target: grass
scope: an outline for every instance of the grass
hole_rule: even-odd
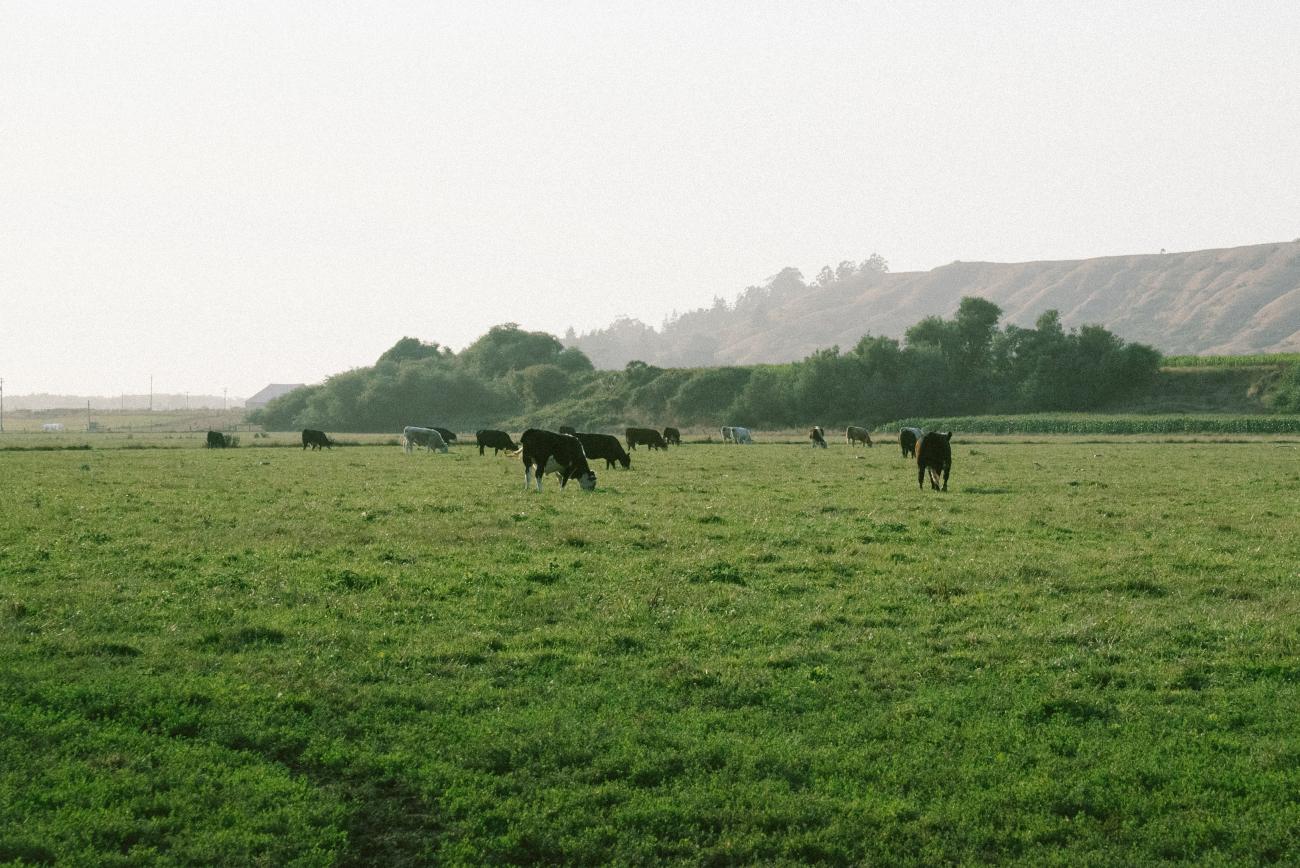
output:
[[[680,863],[1294,863],[1300,859],[1300,743],[1295,739],[1300,677],[1296,443],[976,442],[958,440],[950,492],[917,491],[914,468],[893,449],[693,446],[634,456],[632,471],[600,471],[599,490],[524,492],[518,462],[458,447],[449,455],[405,455],[392,445],[330,451],[170,449],[0,453],[0,818],[0,862],[385,864],[561,862]]]

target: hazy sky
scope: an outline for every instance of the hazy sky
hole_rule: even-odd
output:
[[[311,382],[372,360],[404,334],[459,348],[506,320],[553,332],[602,326],[624,313],[658,326],[667,312],[708,305],[793,264],[810,276],[821,266],[880,252],[896,271],[927,269],[958,259],[1008,261],[1231,246],[1300,237],[1300,4],[1289,2],[610,3],[28,2],[0,1],[0,372],[6,392],[145,392],[151,373],[157,390],[250,394],[269,382]]]

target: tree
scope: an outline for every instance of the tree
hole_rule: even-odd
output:
[[[460,353],[460,360],[467,368],[492,378],[500,377],[511,371],[521,370],[533,365],[555,363],[561,352],[565,349],[558,339],[548,333],[523,331],[515,322],[491,327],[489,332]]]
[[[436,343],[425,343],[414,337],[403,337],[379,357],[376,363],[389,362],[398,362],[431,358],[437,359],[450,357],[452,351],[441,347]]]

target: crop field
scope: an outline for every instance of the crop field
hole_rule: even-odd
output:
[[[176,448],[0,452],[0,862],[99,864],[877,863],[1138,864],[1166,860],[1220,864],[1300,861],[1300,442],[1277,438],[1231,443],[1087,442],[1063,437],[1021,442],[957,436],[949,492],[918,491],[915,468],[894,446],[698,445],[634,455],[631,471],[598,469],[598,491],[523,491],[520,462],[468,449],[408,456],[390,444],[330,450]]]

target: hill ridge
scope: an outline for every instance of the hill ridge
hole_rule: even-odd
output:
[[[890,273],[867,267],[826,269],[810,284],[796,269],[785,268],[766,284],[747,288],[733,303],[692,311],[656,330],[635,320],[621,319],[606,328],[568,338],[565,343],[583,350],[601,368],[618,368],[635,359],[666,366],[744,364],[791,361],[832,345],[851,347],[866,333],[900,338],[907,327],[928,315],[951,316],[963,295],[981,296],[1000,305],[1006,322],[1028,327],[1047,309],[1058,309],[1067,328],[1096,322],[1127,340],[1151,344],[1164,352],[1182,354],[1233,354],[1300,351],[1300,240],[1178,252],[1119,254],[1076,260],[1033,260],[1022,262],[956,261],[930,270]]]

